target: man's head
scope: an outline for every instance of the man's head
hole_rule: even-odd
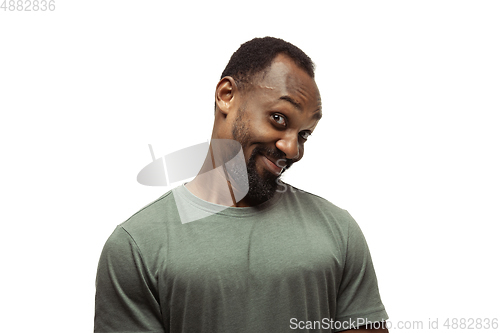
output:
[[[232,55],[226,67],[222,73],[221,79],[227,76],[232,77],[238,85],[240,90],[247,88],[252,79],[255,74],[260,73],[267,70],[276,56],[279,54],[283,54],[289,57],[314,80],[314,65],[312,61],[304,52],[294,45],[281,39],[270,37],[263,38],[255,38],[241,45],[239,49]]]
[[[216,109],[213,138],[238,140],[241,144],[247,165],[250,190],[245,199],[249,204],[257,204],[271,198],[277,190],[279,176],[294,163],[300,160],[304,153],[304,145],[307,138],[313,131],[321,117],[321,101],[319,92],[314,79],[314,66],[309,57],[297,47],[280,39],[265,37],[252,40],[242,45],[233,55],[222,75],[216,90]]]

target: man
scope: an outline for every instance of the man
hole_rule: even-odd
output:
[[[267,37],[254,39],[244,44],[233,54],[216,88],[215,118],[210,148],[201,171],[194,180],[168,192],[117,227],[104,246],[98,268],[96,287],[95,332],[334,332],[355,330],[359,332],[387,332],[382,323],[388,318],[380,298],[376,277],[367,245],[360,229],[348,212],[321,198],[280,182],[279,175],[303,157],[305,142],[315,129],[322,115],[320,95],[314,79],[313,63],[300,49],[280,39]],[[234,162],[235,150],[228,142],[237,142],[244,164],[243,170]],[[193,214],[197,219],[181,220],[184,213]]]

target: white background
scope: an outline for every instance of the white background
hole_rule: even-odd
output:
[[[304,1],[200,2],[134,1],[56,1],[55,12],[0,12],[0,109],[2,250],[2,326],[5,332],[89,332],[93,329],[95,272],[101,248],[115,226],[171,188],[143,186],[136,182],[137,173],[152,160],[147,144],[151,143],[157,157],[207,140],[212,132],[214,88],[231,54],[247,39],[269,35],[282,38],[302,48],[317,64],[317,83],[322,94],[324,116],[306,146],[305,158],[286,173],[285,181],[316,194],[349,211],[361,226],[370,245],[383,300],[393,325],[402,320],[427,322],[438,318],[441,329],[446,318],[500,318],[498,254],[500,179],[499,175],[500,5],[497,1],[360,1],[328,2]],[[393,328],[391,332],[417,331]]]

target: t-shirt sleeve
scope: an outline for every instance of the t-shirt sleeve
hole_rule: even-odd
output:
[[[337,298],[337,306],[336,321],[342,323],[341,328],[334,331],[336,332],[362,326],[368,322],[374,323],[387,320],[388,316],[380,297],[377,280],[369,249],[361,229],[352,217],[347,213],[351,220],[348,228],[347,245],[345,264]]]
[[[129,234],[119,225],[109,238],[105,244],[99,261],[96,282],[94,332],[135,332],[164,333],[154,277],[148,270],[137,245]]]

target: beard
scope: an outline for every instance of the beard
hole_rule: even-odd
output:
[[[246,164],[248,179],[248,192],[245,198],[254,205],[264,202],[272,198],[275,194],[277,189],[280,184],[280,177],[285,171],[290,168],[294,161],[285,158],[285,154],[277,149],[270,149],[262,145],[258,145],[252,152]],[[239,109],[237,118],[236,119],[232,129],[233,138],[241,144],[243,150],[250,145],[249,123],[243,120],[244,109]],[[286,160],[286,165],[282,170],[281,174],[277,176],[265,168],[262,175],[257,171],[256,161],[259,154],[277,159]]]
[[[269,151],[263,147],[257,146],[253,151],[247,163],[247,170],[249,185],[249,191],[246,197],[250,202],[259,203],[269,200],[275,195],[281,174],[277,176],[266,169],[263,170],[263,175],[260,175],[257,170],[256,163],[256,159],[259,154],[265,154]],[[270,154],[266,155],[270,157]]]

